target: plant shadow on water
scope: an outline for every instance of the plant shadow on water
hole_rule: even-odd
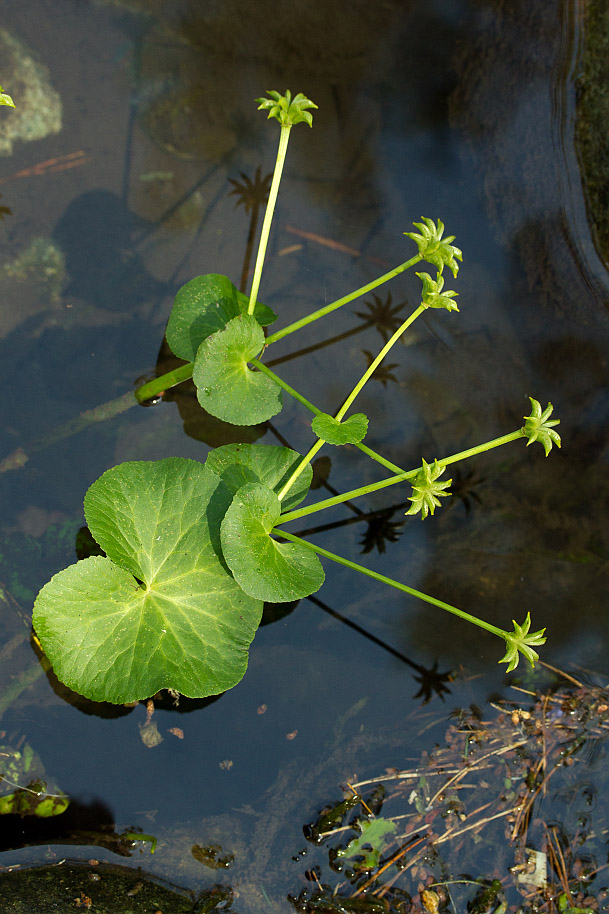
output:
[[[29,635],[33,596],[52,574],[73,560],[83,492],[105,468],[124,459],[205,458],[205,446],[264,439],[304,450],[311,433],[297,409],[240,433],[202,411],[190,381],[166,393],[155,409],[74,416],[122,393],[154,364],[171,296],[184,279],[216,265],[244,287],[255,212],[239,204],[239,188],[262,181],[272,152],[250,112],[252,86],[299,85],[318,102],[321,127],[295,145],[263,297],[289,322],[340,291],[400,260],[404,219],[440,212],[467,255],[459,330],[431,320],[408,333],[361,406],[374,419],[375,446],[400,465],[404,453],[449,453],[519,422],[532,390],[557,403],[566,443],[557,461],[488,454],[453,479],[451,504],[420,529],[404,517],[410,488],[334,509],[327,523],[298,530],[341,552],[362,553],[377,572],[406,579],[503,624],[529,608],[553,636],[543,657],[562,667],[584,664],[606,674],[606,427],[607,281],[583,235],[581,215],[551,182],[566,150],[552,151],[554,122],[538,85],[559,93],[556,62],[567,58],[568,13],[493,0],[486,5],[486,31],[477,3],[437,4],[425,13],[391,2],[375,17],[360,4],[337,8],[336,40],[318,53],[320,7],[312,6],[306,35],[289,65],[279,21],[262,30],[250,4],[226,3],[232,41],[220,13],[119,1],[87,4],[88,28],[62,2],[63,24],[53,23],[40,2],[40,27],[13,9],[2,23],[37,48],[64,100],[65,133],[19,147],[1,171],[8,176],[86,145],[89,162],[62,172],[13,179],[2,187],[9,270],[0,277],[5,301],[22,298],[22,323],[6,308],[0,353],[11,392],[1,406],[10,462],[3,465],[1,720],[6,755],[32,747],[56,792],[71,797],[67,811],[49,818],[10,814],[2,821],[6,848],[40,842],[61,860],[63,840],[88,847],[86,856],[132,852],[129,862],[202,892],[198,910],[316,911],[442,910],[466,905],[477,914],[514,905],[568,913],[604,907],[599,839],[608,826],[602,816],[604,738],[604,694],[592,686],[540,688],[533,696],[486,698],[505,686],[491,646],[401,595],[379,593],[380,585],[358,586],[338,567],[318,597],[265,608],[268,621],[255,638],[248,674],[237,689],[210,700],[155,698],[154,707],[112,708],[71,695],[33,655]],[[299,359],[282,350],[274,364],[316,403],[335,403],[402,319],[400,309],[419,292],[409,280],[389,298],[374,296],[345,310],[320,346],[305,329]],[[325,496],[351,489],[360,476],[354,448],[336,448],[316,476]],[[65,34],[81,45],[105,97],[60,60]],[[512,847],[503,828],[524,784],[537,805],[511,823]],[[360,796],[377,820],[406,815],[396,832],[381,829],[358,843],[369,815]],[[431,803],[437,766],[467,771],[450,785]],[[320,810],[339,832],[306,844],[301,827],[315,840]],[[228,113],[213,97],[219,84],[239,102]],[[114,59],[102,60],[87,34],[103,35]],[[49,260],[51,248],[29,245],[40,234],[51,239],[64,258]],[[155,375],[181,364],[162,348]],[[501,748],[488,771],[475,768],[480,755]],[[446,715],[456,705],[471,706],[452,720],[443,743]],[[226,874],[214,866],[226,853],[236,857]],[[423,842],[393,861],[416,832]],[[370,777],[385,785],[385,796],[360,782]],[[521,878],[541,879],[543,860],[549,889]],[[33,250],[41,255],[38,273],[29,266]],[[70,99],[84,97],[84,119]],[[12,393],[26,362],[30,375]],[[515,50],[523,35],[532,36],[526,50]],[[0,865],[24,860],[13,850]],[[20,102],[3,70],[2,85]],[[101,249],[90,246],[92,221]],[[263,35],[254,54],[250,35]],[[159,839],[151,855],[148,833]]]

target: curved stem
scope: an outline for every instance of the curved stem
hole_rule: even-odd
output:
[[[300,544],[322,556],[388,585],[457,616],[505,640],[509,637],[509,634],[501,629],[451,605],[388,577],[328,551],[296,536],[281,530],[276,533],[289,540]]]
[[[419,254],[378,278],[347,295],[322,308],[315,311],[269,336],[266,341],[267,346],[313,322],[372,290],[418,263],[422,259]]]
[[[253,315],[258,293],[267,246],[283,168],[285,160],[291,125],[282,125],[276,161],[264,219],[261,234],[254,271],[247,314]]]

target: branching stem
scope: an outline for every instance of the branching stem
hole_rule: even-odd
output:
[[[278,522],[282,524],[325,509],[383,489],[405,481],[416,476],[421,468],[417,467],[414,469],[405,471],[375,483],[370,484],[348,492],[282,515]],[[523,437],[523,430],[519,430],[440,460],[437,463],[447,465],[500,446]]]

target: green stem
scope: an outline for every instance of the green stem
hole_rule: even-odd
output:
[[[267,346],[296,331],[374,289],[422,260],[421,255],[417,255],[373,281],[361,287],[353,292],[306,316],[269,336],[266,341]]]
[[[291,125],[282,125],[277,155],[273,177],[266,208],[256,260],[248,308],[248,314],[253,315],[258,293],[267,246],[283,168],[285,160]]]
[[[335,417],[340,422],[354,401],[374,372],[381,363],[387,354],[403,333],[425,309],[425,305],[421,304],[398,329],[384,346],[378,355],[372,362],[358,383],[347,398]]]
[[[138,403],[144,402],[161,394],[166,390],[182,382],[191,378],[193,373],[194,363],[189,362],[144,384],[135,391],[135,397]]]
[[[282,500],[303,471],[323,445],[325,443],[323,439],[319,438],[317,440],[310,450],[293,472],[277,496],[280,502]]]
[[[328,551],[296,536],[282,530],[277,532],[281,537],[300,544],[322,556],[332,560],[342,565],[395,588],[419,599],[451,613],[507,641],[509,634],[499,628],[453,606],[381,574]]]
[[[255,367],[274,381],[284,390],[293,397],[315,415],[322,415],[322,411],[320,410],[263,363],[256,359],[251,359],[250,363]],[[387,468],[397,473],[405,472],[399,467],[362,443],[354,445],[368,456]]]
[[[283,524],[339,504],[345,501],[366,495],[405,481],[417,475],[421,467],[405,471],[375,483],[372,483],[346,493],[285,514],[281,516],[279,523]],[[443,459],[437,462],[446,465],[486,451],[523,437],[523,429],[519,430]]]
[[[347,398],[335,416],[336,420],[340,422],[360,392],[392,347],[404,332],[426,308],[422,303],[399,328],[392,336],[382,349],[379,354],[373,361]],[[285,484],[278,496],[280,502],[296,480],[325,442],[324,439],[319,438]]]
[[[276,374],[263,363],[254,358],[249,360],[250,364],[270,378],[280,387],[315,415],[320,415],[323,413],[302,395]]]

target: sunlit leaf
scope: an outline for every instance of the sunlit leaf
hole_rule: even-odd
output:
[[[193,278],[178,290],[166,330],[167,342],[175,355],[187,361],[193,361],[200,343],[213,333],[225,327],[228,322],[240,314],[247,314],[249,298],[240,292],[226,276],[219,274],[208,274]],[[254,312],[254,317],[260,326],[267,326],[276,320],[276,314],[265,305],[257,302]]]
[[[397,829],[396,822],[378,817],[371,820],[361,819],[358,824],[361,830],[361,835],[353,839],[347,846],[337,851],[337,857],[347,859],[362,857],[366,868],[370,869],[378,865],[382,852],[392,843],[394,835]]]
[[[299,544],[282,544],[275,541],[269,534],[280,515],[281,505],[275,493],[265,485],[249,483],[239,489],[221,524],[222,549],[227,563],[240,586],[251,595],[270,602],[284,602],[307,596],[319,589],[324,582],[324,573],[320,561],[314,553]]]
[[[286,447],[266,445],[240,444],[232,444],[217,448],[208,455],[205,465],[219,476],[234,496],[243,485],[252,482],[258,482],[278,493],[296,468],[302,461],[301,455]],[[282,511],[292,510],[303,500],[309,490],[313,473],[311,466],[307,465],[296,480],[282,502]]]
[[[253,316],[241,315],[229,321],[225,328],[213,334],[201,343],[197,352],[193,374],[198,400],[207,412],[225,421],[238,425],[253,425],[271,418],[281,410],[282,402],[281,390],[275,382],[260,372],[250,370],[247,361],[259,355],[264,346],[264,333]]]
[[[219,536],[220,522],[232,499],[231,493],[213,472],[198,462],[180,458],[122,464],[106,472],[87,491],[84,511],[91,532],[108,557],[90,557],[60,572],[39,592],[34,609],[34,627],[59,679],[74,690],[94,700],[121,703],[149,697],[162,688],[171,688],[192,698],[220,693],[238,683],[246,671],[249,646],[261,619],[262,603],[242,592],[222,563]]]
[[[326,413],[315,416],[312,422],[312,431],[320,438],[331,445],[358,444],[363,440],[367,432],[369,418],[362,413],[355,414],[344,420],[340,421]]]

